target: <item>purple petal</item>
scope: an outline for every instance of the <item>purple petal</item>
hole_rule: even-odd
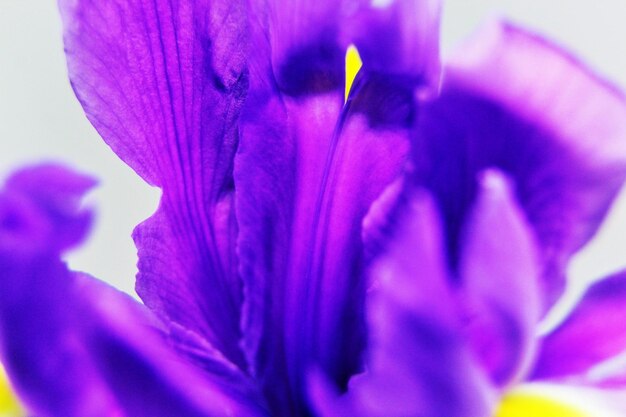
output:
[[[570,255],[592,236],[626,175],[626,104],[621,93],[594,75],[580,63],[557,47],[538,37],[506,23],[497,23],[488,27],[458,51],[448,64],[440,98],[424,109],[414,156],[423,183],[431,189],[444,213],[451,265],[458,266],[459,233],[476,193],[475,174],[488,167],[502,169],[516,184],[516,196],[538,236],[541,260],[545,265],[546,309],[563,289],[563,268]]]
[[[415,416],[450,417],[485,416],[490,414],[489,385],[462,338],[462,332],[456,319],[455,300],[449,286],[439,223],[433,202],[424,192],[401,183],[399,193],[390,192],[374,206],[368,221],[379,224],[379,239],[387,244],[386,251],[374,264],[372,274],[375,283],[368,296],[369,345],[367,359],[367,372],[352,379],[347,395],[334,400],[318,385],[313,387],[316,404],[322,415],[379,416]],[[389,210],[389,200],[397,203]]]
[[[365,74],[356,82],[346,107],[343,98],[344,45],[338,26],[345,3],[295,1],[285,3],[271,2],[267,15],[258,10],[253,16],[253,52],[250,63],[250,91],[242,119],[241,141],[236,160],[237,217],[240,228],[239,243],[242,276],[245,280],[244,348],[256,374],[268,383],[267,389],[272,407],[286,409],[295,414],[307,408],[303,403],[305,370],[314,362],[341,387],[358,368],[363,342],[362,302],[363,298],[361,222],[370,204],[400,171],[408,146],[408,135],[416,116],[415,83],[409,85],[397,74],[386,79],[378,74]],[[282,387],[274,381],[287,381]]]
[[[480,193],[464,228],[460,266],[465,306],[466,333],[476,354],[494,382],[501,386],[520,380],[525,375],[533,359],[536,348],[536,328],[542,313],[539,266],[537,261],[535,243],[521,209],[514,200],[511,187],[499,172],[489,171],[483,174]]]
[[[148,306],[160,314],[201,334],[232,360],[243,366],[243,358],[238,348],[241,296],[234,251],[236,230],[232,208],[232,164],[237,141],[236,119],[248,85],[245,74],[245,12],[243,2],[198,0],[182,2],[162,0],[152,2],[111,0],[60,0],[65,28],[64,36],[71,81],[88,117],[112,149],[147,181],[163,189],[160,211],[136,230],[135,237],[140,257],[137,290]]]
[[[621,272],[609,278],[604,279],[592,285],[569,317],[555,330],[543,338],[542,345],[532,376],[533,379],[545,379],[580,376],[589,371],[591,367],[626,351],[626,272]]]
[[[247,389],[222,376],[207,380],[205,374],[193,368],[170,348],[157,327],[158,323],[145,308],[123,294],[84,275],[71,273],[59,259],[62,250],[66,249],[69,235],[76,245],[84,235],[86,213],[79,209],[80,197],[94,182],[88,178],[78,176],[60,167],[43,166],[19,172],[9,179],[0,197],[0,354],[15,388],[31,411],[39,416],[153,416],[262,415],[261,409],[246,395]]]

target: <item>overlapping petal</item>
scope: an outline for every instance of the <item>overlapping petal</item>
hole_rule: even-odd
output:
[[[70,272],[58,257],[68,246],[67,236],[72,236],[71,244],[79,243],[86,231],[85,222],[90,214],[79,209],[80,198],[93,182],[59,167],[44,166],[19,172],[9,180],[0,196],[0,342],[0,354],[16,390],[30,411],[39,416],[66,416],[70,417],[101,416],[224,416],[229,415],[256,416],[265,414],[243,377],[234,379],[236,367],[210,378],[192,366],[169,346],[162,332],[160,323],[144,307],[125,295],[85,275]]]
[[[513,196],[514,189],[505,177],[495,171],[488,171],[483,174],[479,184],[479,194],[463,229],[461,260],[459,269],[462,282],[462,299],[466,323],[466,334],[483,367],[497,386],[504,386],[517,382],[525,376],[534,359],[536,348],[536,328],[542,313],[540,283],[540,276],[534,238],[522,211]]]
[[[244,312],[245,349],[257,374],[271,383],[272,402],[297,414],[303,406],[305,376],[312,363],[318,364],[338,384],[344,386],[349,376],[358,369],[363,341],[361,312],[363,296],[361,222],[371,202],[399,172],[408,148],[408,136],[416,117],[415,81],[408,83],[402,78],[386,80],[369,72],[366,62],[344,107],[344,58],[346,43],[342,36],[339,21],[349,2],[334,3],[297,1],[280,7],[272,1],[266,15],[262,10],[253,15],[254,48],[250,64],[250,91],[242,119],[242,137],[236,160],[237,217],[240,227],[240,257],[245,286],[246,308]],[[423,20],[438,19],[437,12],[426,15],[411,14],[416,25]],[[424,65],[413,69],[423,77]],[[397,95],[391,85],[402,86]],[[274,381],[287,381],[281,389]],[[310,32],[302,29],[302,25],[312,25]],[[286,36],[289,31],[297,31],[297,36]],[[387,26],[396,22],[388,19]]]
[[[59,0],[65,28],[64,39],[72,84],[90,120],[112,149],[147,181],[163,190],[161,205],[154,216],[136,229],[134,236],[139,250],[139,272],[137,290],[148,306],[157,312],[203,336],[231,360],[243,367],[243,358],[238,348],[241,299],[241,284],[238,278],[235,251],[236,229],[232,204],[232,164],[237,142],[237,119],[247,86],[245,63],[247,24],[243,1],[104,0]]]
[[[415,156],[422,183],[433,192],[444,215],[451,265],[457,267],[460,248],[460,231],[476,193],[475,174],[485,168],[496,167],[504,171],[516,184],[516,194],[540,242],[540,256],[544,265],[545,310],[561,292],[564,282],[564,265],[572,254],[592,236],[626,175],[626,103],[621,93],[594,75],[580,63],[557,47],[538,37],[508,23],[496,22],[483,30],[455,53],[447,64],[441,96],[423,110]]]
[[[385,250],[372,267],[373,286],[368,295],[368,312],[369,340],[366,371],[352,379],[347,395],[334,400],[319,385],[314,387],[321,415],[369,416],[487,416],[491,408],[491,389],[485,375],[480,369],[463,337],[460,327],[455,291],[451,286],[444,254],[440,220],[434,203],[429,195],[408,182],[396,183],[374,206],[367,219],[372,231],[377,229],[376,238]]]
[[[626,272],[621,272],[597,282],[590,287],[575,308],[560,326],[543,338],[540,353],[532,375],[532,379],[548,379],[577,378],[583,381],[586,374],[593,367],[626,351]]]

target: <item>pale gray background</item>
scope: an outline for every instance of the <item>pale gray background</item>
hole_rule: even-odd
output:
[[[136,255],[130,236],[132,228],[154,210],[159,192],[148,187],[106,147],[85,118],[69,86],[62,49],[60,24],[54,0],[0,0],[0,176],[27,162],[46,160],[62,161],[100,178],[102,186],[90,195],[88,204],[97,207],[98,221],[89,243],[69,256],[72,267],[89,272],[128,292],[133,292]],[[586,60],[601,73],[621,85],[626,85],[626,0],[581,1],[569,0],[529,0],[523,1],[451,0],[445,6],[442,34],[444,53],[470,33],[485,19],[496,14],[507,16],[555,39]],[[602,237],[574,263],[573,276],[582,282],[626,264],[626,199],[623,200]]]

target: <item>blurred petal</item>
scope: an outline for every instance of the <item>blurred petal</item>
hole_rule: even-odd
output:
[[[516,185],[516,195],[538,237],[541,259],[545,266],[545,310],[563,289],[563,267],[570,256],[592,236],[626,176],[626,103],[622,94],[589,71],[585,66],[557,47],[508,23],[493,23],[456,52],[448,64],[440,98],[423,110],[414,157],[423,183],[431,188],[444,214],[451,263],[455,268],[458,264],[460,231],[476,193],[475,175],[485,168],[496,167],[509,175]]]
[[[501,386],[517,381],[524,376],[532,362],[536,350],[535,331],[542,313],[541,306],[540,277],[533,237],[522,211],[513,198],[513,190],[505,177],[495,171],[488,171],[483,174],[480,184],[481,189],[464,230],[460,266],[460,273],[463,285],[468,337],[483,366],[495,383]]]
[[[218,416],[234,415],[249,416],[262,415],[244,393],[247,389],[222,378],[209,379],[171,351],[157,327],[158,323],[144,308],[129,297],[84,275],[71,273],[59,259],[66,235],[54,232],[63,230],[76,237],[76,223],[84,235],[87,229],[79,220],[85,218],[85,213],[79,209],[80,198],[92,181],[59,167],[46,166],[22,171],[9,179],[0,199],[0,355],[17,392],[31,411],[38,416],[98,417],[121,416]]]
[[[232,166],[237,140],[236,122],[247,84],[244,58],[246,46],[244,1],[187,1],[159,0],[151,2],[136,0],[60,0],[65,30],[64,39],[72,84],[90,120],[111,148],[149,183],[163,189],[163,195],[158,212],[136,230],[135,237],[140,259],[137,291],[149,307],[172,320],[201,334],[232,360],[242,365],[243,359],[238,347],[241,297],[241,284],[238,278],[235,257],[236,228],[232,208]]]
[[[483,417],[491,413],[489,385],[463,341],[460,329],[455,319],[455,302],[449,288],[446,268],[442,250],[441,231],[434,204],[425,193],[409,186],[400,193],[392,213],[382,225],[379,238],[387,237],[387,250],[373,266],[372,275],[376,285],[368,294],[369,343],[366,372],[352,379],[347,395],[331,401],[318,384],[313,386],[317,407],[323,416],[376,416]],[[380,215],[387,217],[388,202],[383,201],[374,206],[369,221],[378,223]],[[394,199],[393,194],[387,194],[383,199]]]
[[[604,279],[592,285],[574,310],[558,328],[544,337],[538,359],[532,375],[532,379],[544,379],[559,378],[571,376],[583,376],[591,367],[626,351],[626,272],[622,272],[609,278]]]
[[[263,2],[255,2],[252,16],[253,48],[250,63],[250,91],[242,117],[241,141],[236,160],[235,176],[241,269],[245,281],[244,348],[254,371],[266,385],[272,407],[296,414],[305,408],[305,371],[313,364],[318,365],[339,386],[345,387],[348,379],[360,367],[360,354],[363,347],[363,298],[361,222],[370,204],[399,172],[408,148],[408,135],[414,124],[417,107],[413,84],[406,84],[402,78],[364,75],[357,79],[345,107],[343,98],[345,43],[339,34],[339,22],[349,2],[269,1],[269,9],[263,9]],[[275,381],[287,381],[283,388]]]

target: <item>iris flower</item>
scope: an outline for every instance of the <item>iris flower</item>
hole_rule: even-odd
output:
[[[551,404],[509,395],[523,381],[549,380],[588,386],[587,369],[626,348],[626,275],[618,274],[593,286],[572,315],[556,331],[540,339],[536,326],[563,290],[568,259],[592,237],[626,177],[626,102],[621,93],[555,46],[508,23],[494,23],[458,50],[440,69],[438,54],[438,0],[357,1],[201,0],[60,0],[71,83],[89,119],[109,146],[148,183],[163,190],[158,211],[133,232],[139,258],[136,290],[144,305],[85,274],[68,270],[61,256],[84,240],[93,216],[79,201],[96,181],[55,164],[23,169],[7,179],[0,197],[0,353],[14,387],[30,411],[38,417],[159,416],[480,416],[577,412]],[[363,62],[353,84],[345,75],[344,60],[349,47]],[[620,376],[594,383],[619,386]]]

